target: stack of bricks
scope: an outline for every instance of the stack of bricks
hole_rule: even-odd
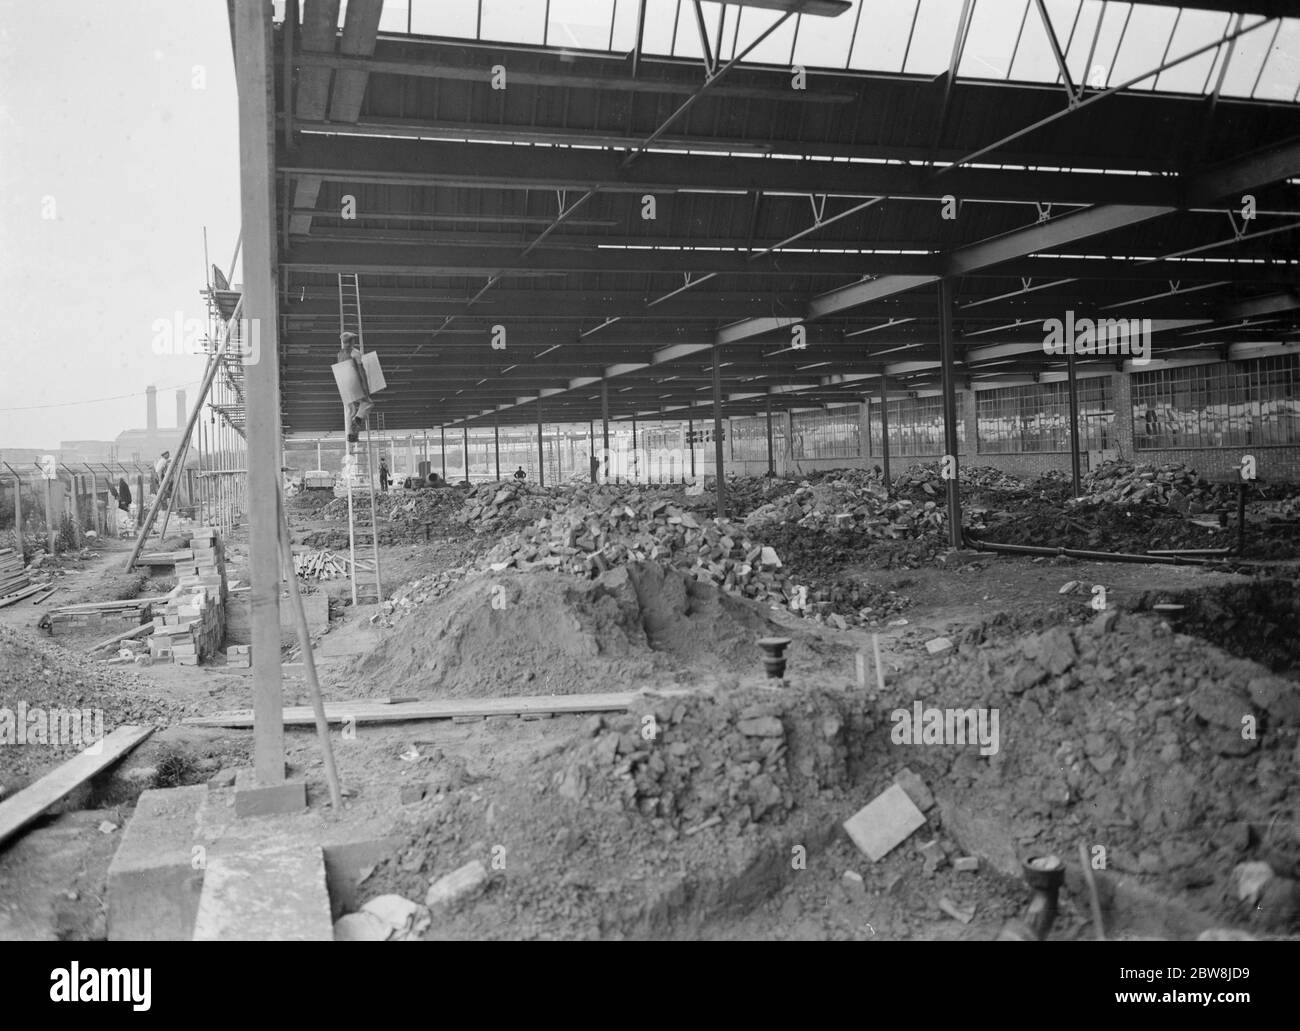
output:
[[[130,600],[124,601],[70,605],[53,610],[50,614],[50,633],[54,635],[94,632],[98,635],[106,636],[138,626],[148,621],[153,615],[151,603],[146,601]]]
[[[224,558],[219,537],[213,528],[203,528],[191,532],[190,556],[177,563],[178,584],[169,594],[163,613],[154,617],[155,629],[148,642],[153,661],[170,660],[181,665],[195,665],[212,658],[219,652],[225,637],[225,607],[227,592]]]
[[[227,666],[234,668],[249,668],[251,664],[251,647],[247,645],[233,645],[226,648]]]

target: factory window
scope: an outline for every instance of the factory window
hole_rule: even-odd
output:
[[[1292,354],[1253,360],[1141,372],[1132,375],[1132,387],[1135,449],[1141,450],[1284,445],[1300,445],[1300,355]]]
[[[897,456],[925,456],[944,454],[944,424],[942,399],[938,396],[889,401],[889,441],[891,458]],[[882,454],[880,415],[879,402],[872,402],[870,412],[871,455],[878,456]],[[964,426],[959,413],[956,428],[959,443],[964,443]]]
[[[732,460],[767,461],[767,418],[763,416],[730,419],[727,432],[730,440],[730,455]],[[779,457],[785,453],[785,413],[774,413],[772,419],[773,455]]]
[[[1006,453],[1065,452],[1070,448],[1068,383],[1054,382],[1001,388],[976,392],[978,452],[986,454]],[[1080,450],[1096,450],[1114,446],[1114,419],[1109,376],[1078,380]]]
[[[859,457],[861,453],[858,405],[850,405],[830,410],[814,410],[793,412],[791,418],[792,440],[792,455],[795,460],[828,458]]]

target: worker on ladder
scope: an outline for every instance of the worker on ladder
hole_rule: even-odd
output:
[[[337,363],[352,361],[360,382],[363,394],[363,400],[347,403],[348,434],[347,438],[349,442],[356,442],[365,423],[365,418],[374,405],[370,393],[363,362],[363,355],[359,347],[357,334],[346,330],[340,337],[341,342]]]

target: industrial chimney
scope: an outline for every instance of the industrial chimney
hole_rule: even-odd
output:
[[[186,402],[186,393],[182,388],[176,391],[176,426],[178,430],[183,429],[186,424],[188,413]]]
[[[155,435],[158,427],[157,416],[157,408],[156,387],[151,385],[146,388],[147,408],[147,430],[150,435]]]

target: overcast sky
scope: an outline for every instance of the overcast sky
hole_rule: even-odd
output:
[[[191,403],[204,367],[201,357],[154,354],[154,321],[203,317],[203,228],[206,224],[212,261],[227,270],[239,227],[237,108],[226,7],[222,0],[133,0],[126,4],[86,0],[0,0],[0,371],[0,447],[57,447],[61,440],[114,438],[121,430],[145,426],[144,390],[149,383],[159,386],[159,423],[174,423],[174,387],[188,386]],[[135,396],[93,403],[73,403],[128,394]]]

